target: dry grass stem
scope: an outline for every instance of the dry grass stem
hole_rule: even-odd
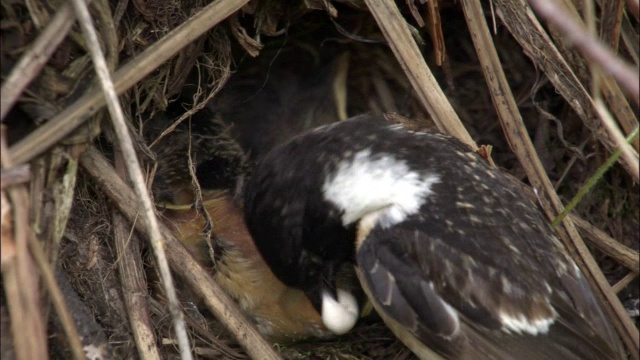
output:
[[[489,31],[481,5],[477,1],[469,0],[463,0],[462,4],[469,29],[487,82],[490,88],[490,93],[504,131],[511,147],[524,168],[528,178],[535,189],[543,189],[547,199],[541,198],[541,203],[550,220],[563,211],[563,206],[539,158],[527,131],[503,71]],[[590,281],[595,284],[612,308],[611,312],[615,314],[619,321],[614,322],[628,347],[637,351],[638,331],[629,318],[620,301],[612,291],[600,268],[569,219],[564,219],[564,225],[567,236],[561,236],[572,254]]]
[[[632,133],[638,126],[638,121],[636,112],[630,105],[618,83],[608,72],[602,71],[600,66],[593,62],[587,62],[583,57],[578,55],[571,42],[567,41],[562,29],[557,29],[551,25],[550,31],[561,51],[582,82],[586,86],[590,84],[592,99],[597,99],[601,93],[615,117],[626,134]],[[620,34],[617,29],[621,18],[621,1],[607,1],[603,6],[601,17],[603,21],[601,25],[601,33],[604,41],[611,44],[611,49],[617,49],[617,40]],[[592,2],[585,2],[585,23],[592,37],[596,38],[595,10]],[[567,15],[579,24],[583,23],[580,13],[573,2],[567,0],[563,0],[564,7],[567,11]],[[638,151],[640,144],[640,138],[632,142],[634,148]],[[600,125],[596,120],[593,125]],[[609,137],[615,142],[614,138]]]
[[[622,157],[630,170],[630,175],[634,178],[635,182],[640,182],[640,168],[638,152],[629,144],[627,142],[624,136],[607,110],[606,107],[601,100],[596,99],[595,106],[602,122],[612,138],[617,142],[618,146],[622,153]]]
[[[18,100],[23,91],[40,72],[40,71],[65,37],[74,23],[75,18],[70,4],[65,1],[43,31],[33,43],[30,49],[24,53],[20,59],[13,68],[2,85],[0,93],[0,121],[2,121]]]
[[[35,238],[35,234],[31,233],[29,241],[31,252],[43,278],[45,287],[64,330],[71,350],[72,355],[75,360],[85,360],[85,353],[74,320],[68,308],[63,294],[58,285],[52,268],[45,253],[40,244]]]
[[[100,45],[96,31],[92,23],[91,16],[84,0],[71,0],[84,34],[100,82],[115,131],[127,170],[133,184],[136,194],[140,200],[142,209],[142,214],[149,225],[149,238],[157,263],[158,269],[168,302],[170,312],[172,317],[182,360],[189,360],[193,358],[190,347],[183,315],[176,293],[174,284],[166,257],[165,250],[162,237],[158,228],[158,222],[152,202],[149,196],[139,162],[130,136],[125,118]]]
[[[569,14],[561,7],[552,1],[528,0],[534,9],[555,26],[562,30],[563,34],[589,59],[596,63],[615,77],[618,82],[625,90],[636,105],[640,105],[640,76],[637,70],[621,60],[599,40],[593,37]]]
[[[2,191],[2,209],[12,210],[12,213],[7,212],[2,215],[2,261],[1,266],[3,284],[11,321],[11,327],[17,360],[45,359],[48,357],[47,340],[41,295],[39,288],[39,278],[37,268],[28,248],[29,237],[31,230],[29,226],[28,193],[25,185],[20,185],[6,189],[7,197]],[[4,129],[4,125],[0,134],[0,149],[1,167],[4,169],[13,167],[13,162],[7,150]]]
[[[407,26],[406,22],[393,0],[366,0],[367,5],[379,26],[411,84],[424,108],[429,113],[440,130],[454,136],[476,150],[477,146],[453,109],[425,62]]]
[[[218,0],[211,3],[163,38],[149,47],[114,73],[112,77],[116,92],[120,94],[137,83],[178,52],[205,32],[223,20],[246,4],[249,0]],[[16,164],[28,162],[58,142],[87,120],[92,115],[105,105],[105,99],[100,89],[91,89],[59,114],[41,126],[12,146],[9,151]]]
[[[638,272],[633,272],[633,271],[624,276],[622,279],[612,286],[612,291],[616,292],[617,293],[624,289],[625,288],[638,277]]]
[[[172,267],[193,289],[205,302],[210,311],[220,320],[235,337],[249,355],[254,359],[276,360],[281,358],[262,337],[257,330],[238,309],[237,306],[212,278],[193,259],[183,246],[166,227],[160,224],[159,228],[165,240],[168,259]],[[90,148],[82,155],[81,164],[97,184],[115,204],[130,222],[135,222],[136,228],[144,234],[148,234],[149,227],[145,218],[136,219],[140,203],[134,194],[115,173],[113,168],[104,157],[94,148]]]
[[[574,215],[569,215],[573,223],[576,225],[580,232],[584,234],[589,243],[633,272],[638,273],[640,270],[640,257],[638,251],[632,249],[622,244],[609,236],[604,232],[586,221]]]
[[[618,50],[623,17],[624,13],[624,0],[618,0],[614,1],[599,1],[602,8],[602,21],[600,25],[600,32],[603,43],[607,44],[613,51],[617,52]]]
[[[495,0],[494,2],[500,16],[510,32],[523,48],[525,52],[531,59],[545,74],[548,79],[567,102],[574,110],[583,122],[593,133],[597,134],[597,138],[610,152],[614,152],[617,147],[615,141],[609,137],[607,133],[603,131],[601,124],[597,119],[596,109],[594,107],[594,102],[587,90],[572,67],[569,63],[570,59],[565,58],[558,47],[564,44],[556,43],[551,39],[538,19],[528,6],[526,0]],[[621,164],[630,172],[626,162],[620,160]]]
[[[7,169],[2,169],[0,183],[0,185],[3,190],[7,187],[27,182],[31,180],[31,175],[30,166],[25,164]]]
[[[147,298],[148,288],[144,273],[139,240],[132,232],[132,228],[119,211],[114,209],[112,213],[113,229],[117,255],[119,274],[122,285],[125,305],[136,344],[136,348],[141,359],[150,360],[160,359],[159,351],[156,345],[156,339],[153,325],[150,318]],[[126,175],[121,154],[118,150],[115,154],[115,167],[121,178],[126,179]]]

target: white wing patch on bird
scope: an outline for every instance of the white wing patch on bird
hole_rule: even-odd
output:
[[[385,208],[384,215],[378,217],[379,223],[382,227],[388,227],[403,221],[407,216],[417,213],[427,197],[432,193],[432,185],[440,181],[438,174],[422,174],[409,168],[405,161],[399,160],[389,154],[383,154],[372,157],[370,148],[356,153],[349,159],[340,162],[335,173],[327,178],[323,186],[323,192],[324,198],[343,211],[342,218],[343,225],[349,225],[369,214]]]

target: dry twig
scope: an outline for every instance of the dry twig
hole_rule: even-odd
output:
[[[597,39],[592,37],[589,33],[564,10],[553,1],[528,0],[534,9],[555,26],[562,30],[565,36],[588,58],[599,65],[604,69],[615,77],[618,82],[628,93],[637,106],[640,104],[640,77],[637,69],[635,69],[615,56],[608,48]]]
[[[144,178],[137,157],[117,95],[106,61],[102,52],[96,31],[93,26],[90,14],[86,4],[83,0],[71,0],[89,48],[90,54],[102,88],[126,167],[137,195],[141,202],[143,216],[149,224],[149,237],[157,263],[160,276],[168,301],[169,309],[173,320],[182,360],[191,360],[192,356],[183,316],[176,293],[174,284],[167,261],[162,237],[158,228],[158,221],[155,215],[154,208],[146,189]]]
[[[622,279],[612,286],[612,290],[617,293],[619,292],[628,286],[632,281],[638,277],[638,273],[633,271],[624,276]]]
[[[124,92],[205,32],[225,19],[246,4],[248,0],[218,0],[205,7],[187,21],[168,34],[161,40],[149,47],[114,73],[112,77],[116,92],[120,94]],[[93,89],[88,91],[81,97],[63,111],[12,146],[9,151],[16,164],[25,163],[42,153],[65,137],[106,104],[105,99],[100,89]]]
[[[604,232],[578,216],[573,215],[569,215],[573,223],[577,226],[579,230],[592,245],[605,254],[632,271],[637,274],[640,270],[640,258],[638,252],[622,244],[609,236]]]
[[[640,181],[640,167],[638,153],[626,140],[624,136],[607,110],[601,99],[596,99],[595,106],[602,122],[612,138],[616,141],[624,159],[630,170],[630,174],[634,179],[636,183]]]
[[[68,308],[63,294],[55,278],[55,274],[50,265],[41,244],[37,241],[32,233],[30,235],[29,244],[31,251],[43,277],[44,283],[66,335],[72,355],[75,360],[85,360],[85,355],[79,334],[72,316]]]
[[[0,184],[1,187],[4,191],[5,187],[6,187],[27,182],[31,179],[31,173],[29,164],[23,165],[7,169],[3,169],[1,173]]]
[[[139,240],[132,232],[125,219],[118,210],[113,209],[112,216],[114,235],[114,241],[116,246],[118,269],[123,290],[122,292],[136,346],[141,359],[149,360],[160,359],[160,355],[157,346],[153,325],[150,320],[147,298],[148,291],[142,261]],[[115,167],[121,178],[126,179],[126,175],[123,163],[122,154],[116,150],[115,157]]]
[[[597,135],[597,139],[612,153],[617,149],[617,143],[603,130],[596,111],[593,100],[568,61],[546,31],[535,15],[527,5],[526,0],[494,0],[498,12],[509,31],[520,44],[525,52],[532,60],[545,74],[549,80],[581,119],[587,128]],[[630,172],[632,172],[628,164],[620,158],[619,162]]]
[[[542,189],[547,198],[541,197],[541,204],[550,220],[563,211],[563,206],[545,171],[529,136],[503,71],[487,26],[481,5],[475,0],[463,0],[462,4],[475,47],[483,69],[486,80],[490,88],[490,93],[501,123],[510,145],[523,167],[534,189]],[[576,230],[570,219],[563,220],[564,231],[559,232],[565,244],[582,269],[586,276],[591,282],[596,284],[600,292],[611,306],[610,310],[615,314],[617,319],[614,323],[629,349],[637,352],[638,331],[630,320],[618,298],[611,288],[598,265]]]
[[[184,278],[197,295],[202,298],[209,309],[227,328],[236,338],[240,344],[251,357],[255,359],[276,360],[281,359],[255,328],[238,309],[236,305],[215,281],[195,262],[187,251],[182,245],[164,225],[160,224],[159,228],[164,238],[169,262],[178,275]],[[137,219],[139,202],[134,193],[126,186],[106,159],[94,147],[87,149],[81,158],[81,164],[97,184],[114,203],[127,218],[131,222],[135,223],[136,228],[143,233],[148,234],[149,225],[144,217]]]
[[[0,121],[2,121],[17,101],[23,91],[38,74],[65,37],[74,23],[74,15],[70,4],[66,1],[58,10],[56,14],[43,31],[33,43],[29,50],[25,52],[7,77],[1,88],[0,107]]]
[[[454,136],[476,150],[477,146],[456,114],[425,62],[401,14],[394,1],[390,0],[366,0],[367,5],[379,26],[416,92],[419,99],[440,130]]]
[[[47,352],[45,323],[39,288],[39,278],[36,265],[28,249],[29,237],[32,231],[29,225],[28,196],[27,190],[23,184],[7,189],[7,194],[12,206],[10,207],[3,190],[2,193],[2,260],[1,265],[3,285],[11,320],[11,327],[17,360],[47,359]],[[0,134],[0,154],[2,169],[11,168],[13,163],[6,148],[4,126]]]

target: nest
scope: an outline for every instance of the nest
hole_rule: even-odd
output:
[[[569,203],[573,209],[557,231],[606,304],[608,313],[633,357],[637,358],[638,254],[640,207],[638,184],[638,2],[604,1],[596,7],[547,9],[553,3],[530,0],[540,17],[536,17],[523,1],[493,0],[491,8],[445,1],[405,2],[344,0],[266,1],[91,1],[83,18],[81,2],[45,0],[26,2],[2,1],[2,290],[1,304],[2,359],[75,358],[180,358],[180,336],[172,325],[176,313],[183,313],[188,339],[197,358],[380,359],[406,359],[414,357],[378,320],[366,321],[345,337],[271,346],[243,319],[233,319],[238,310],[223,313],[213,300],[202,304],[202,292],[222,297],[218,288],[197,289],[196,260],[176,258],[179,244],[169,241],[165,248],[178,288],[179,309],[166,291],[166,270],[156,242],[159,234],[132,188],[152,193],[155,204],[202,202],[202,186],[232,190],[239,179],[249,174],[256,155],[306,129],[369,111],[397,113],[412,120],[407,126],[440,129],[472,144],[491,145],[480,149],[502,168],[536,190],[539,202],[551,220]],[[111,85],[118,97],[106,95],[89,53],[98,47],[104,55],[101,69],[111,73]],[[144,178],[129,174],[130,149],[123,137],[131,138]],[[91,19],[98,38],[91,38],[74,19]],[[596,23],[599,42],[586,31],[573,30]],[[209,178],[197,173],[202,164],[217,170]],[[216,224],[209,219],[204,230],[215,239]],[[113,121],[116,105],[117,98],[124,122]]]

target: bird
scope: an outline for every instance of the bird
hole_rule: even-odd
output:
[[[203,213],[192,208],[162,209],[162,219],[172,231],[176,237],[202,266],[210,271],[214,279],[237,303],[242,311],[249,316],[263,336],[271,341],[286,344],[312,338],[327,338],[333,335],[324,325],[318,312],[307,297],[301,290],[286,286],[274,275],[261,257],[245,225],[241,205],[231,191],[206,191],[203,199],[204,207],[211,219],[213,226],[212,242],[214,247],[214,260],[209,255],[208,247],[203,231],[206,222]]]
[[[309,339],[324,339],[333,337],[335,333],[326,328],[317,309],[301,290],[284,285],[272,272],[260,255],[244,223],[240,187],[236,186],[250,169],[247,152],[240,147],[240,142],[229,133],[230,128],[217,113],[206,108],[192,116],[190,123],[184,122],[154,146],[158,168],[152,188],[157,207],[163,221],[199,264],[207,270],[216,281],[252,321],[263,336],[270,341],[282,344],[289,344]],[[148,129],[149,143],[171,124],[170,114],[156,114]],[[357,281],[352,270],[338,271],[337,277],[343,288],[348,289],[350,298],[361,297],[359,289],[353,289]],[[196,178],[201,188],[203,207],[197,209],[193,205],[197,199],[192,183],[187,156],[191,156]],[[284,141],[287,135],[274,128],[261,135],[273,143]],[[211,237],[207,239],[205,210],[211,221]],[[260,154],[255,146],[253,154]],[[208,248],[211,243],[213,251]]]
[[[286,285],[303,291],[319,311],[327,328],[338,333],[348,332],[357,320],[357,305],[335,280],[336,270],[346,264],[355,268],[360,283],[374,308],[397,338],[421,359],[604,359],[625,358],[620,340],[605,316],[589,284],[558,238],[539,208],[507,173],[492,167],[469,147],[453,137],[433,131],[416,131],[388,122],[385,114],[363,114],[347,120],[308,131],[274,148],[258,160],[244,191],[244,215],[246,224],[258,250],[276,277]]]
[[[301,66],[308,71],[302,76],[297,76],[288,64],[270,63],[268,72],[258,76],[246,69],[235,74],[221,92],[202,109],[177,126],[165,136],[160,135],[185,113],[182,105],[192,102],[194,89],[184,88],[178,100],[171,103],[165,112],[155,113],[145,125],[145,137],[155,155],[157,170],[152,186],[153,195],[164,222],[200,265],[210,270],[211,275],[238,304],[240,308],[256,325],[261,334],[270,341],[281,343],[292,343],[313,338],[330,338],[341,331],[327,329],[320,316],[319,308],[301,290],[284,285],[273,273],[261,257],[244,223],[241,196],[243,178],[251,171],[254,159],[263,155],[273,147],[308,129],[338,120],[339,106],[331,95],[339,72],[347,58],[342,57],[326,65],[304,64],[296,57],[296,68]],[[341,285],[340,298],[348,299],[350,309],[359,309],[357,303],[363,296],[352,268],[346,267],[337,271],[335,275]],[[210,240],[204,230],[206,225],[202,209],[196,210],[192,205],[196,199],[190,165],[202,191],[204,209],[211,219],[212,228]],[[348,331],[357,320],[343,328]],[[214,247],[211,257],[208,242]]]

